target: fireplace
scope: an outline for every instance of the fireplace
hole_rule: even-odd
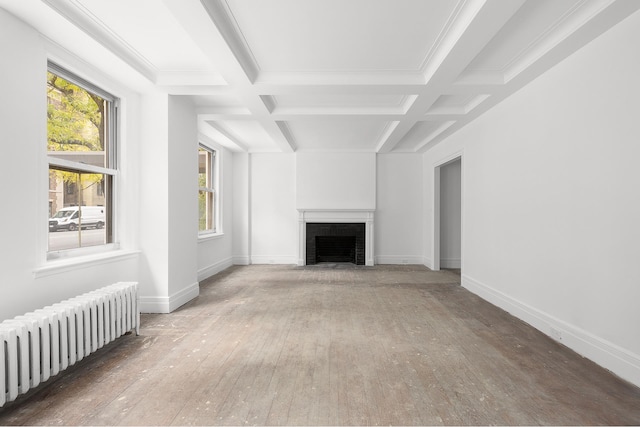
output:
[[[358,265],[374,266],[374,210],[345,209],[341,210],[317,209],[299,209],[299,240],[298,265],[311,265],[324,262],[348,262]]]
[[[324,262],[339,263],[344,262],[359,265],[365,265],[365,223],[314,223],[306,222],[306,265],[312,265]]]

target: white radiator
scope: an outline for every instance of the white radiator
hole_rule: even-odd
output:
[[[0,323],[0,407],[65,369],[120,336],[132,330],[139,334],[139,315],[137,282],[120,282],[26,314]]]

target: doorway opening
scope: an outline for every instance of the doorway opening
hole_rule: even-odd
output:
[[[434,196],[433,258],[432,266],[433,270],[448,269],[460,273],[462,266],[462,157],[458,155],[443,162],[435,167]]]

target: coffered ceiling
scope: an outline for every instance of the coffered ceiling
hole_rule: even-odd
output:
[[[52,41],[95,63],[98,68],[122,74],[122,63],[134,71],[135,76],[171,94],[189,96],[196,107],[200,132],[232,150],[255,152],[333,151],[400,152],[424,152],[639,8],[638,0],[108,0],[0,0],[0,6],[34,26]],[[90,36],[91,43],[79,43],[79,33]],[[108,57],[94,53],[97,49],[108,53]]]

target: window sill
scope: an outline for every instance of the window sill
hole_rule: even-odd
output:
[[[33,271],[34,278],[39,278],[63,273],[93,266],[120,261],[138,257],[140,250],[114,250],[116,251],[107,252],[52,261],[47,261],[45,265],[37,268]]]
[[[224,233],[220,232],[220,233],[215,232],[217,233],[200,233],[198,236],[198,243],[212,240],[216,240],[221,238],[224,237]]]

